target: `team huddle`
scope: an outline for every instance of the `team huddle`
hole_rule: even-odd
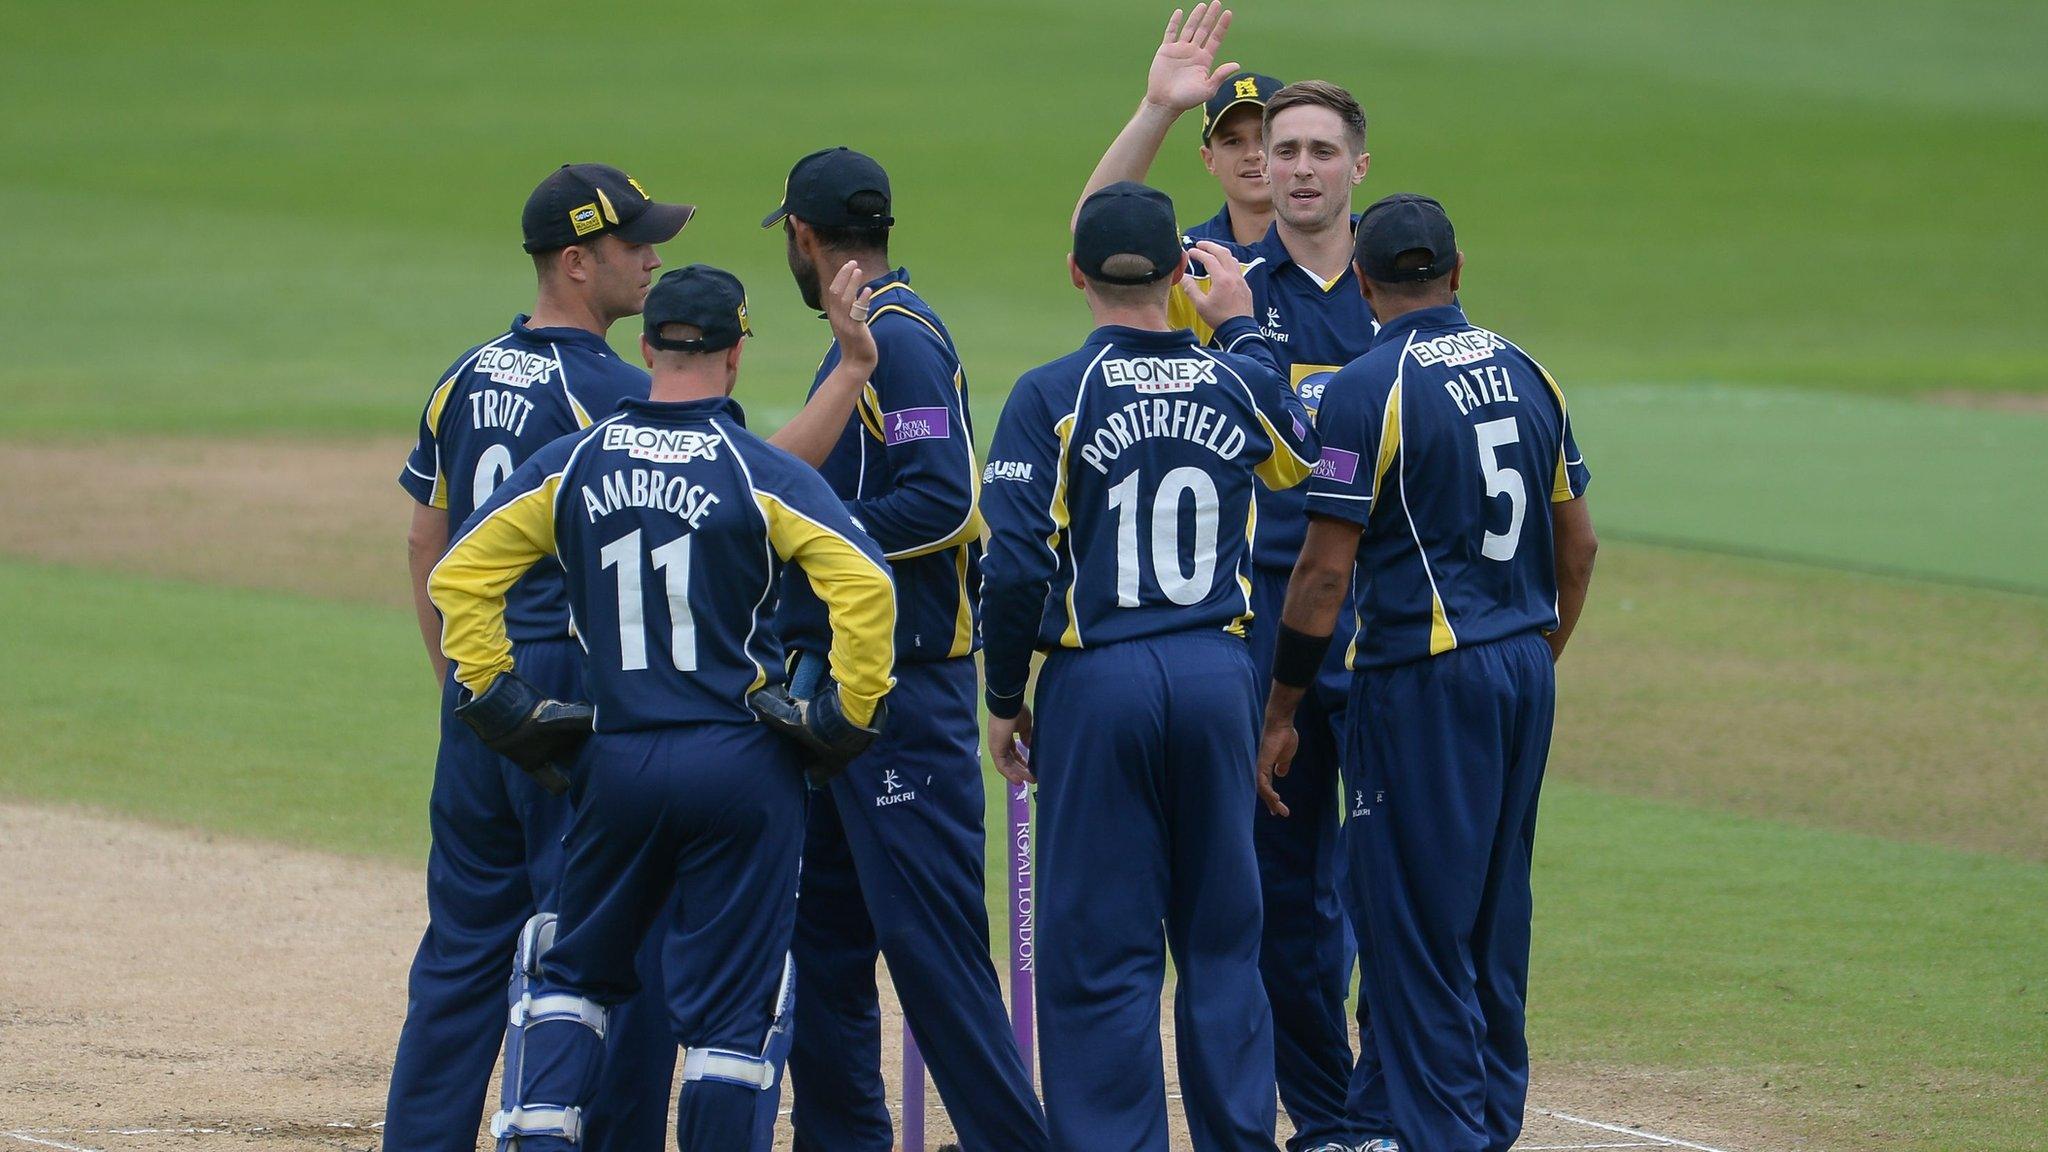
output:
[[[704,264],[652,276],[695,209],[657,201],[618,168],[568,164],[540,182],[522,216],[539,286],[535,310],[457,360],[432,392],[400,480],[415,502],[408,546],[423,639],[443,683],[425,934],[413,964],[385,1119],[386,1149],[470,1149],[499,1054],[505,1065],[491,1127],[501,1149],[653,1152],[666,1144],[672,1087],[680,1149],[767,1150],[785,1097],[797,1150],[883,1152],[896,1140],[881,1073],[880,961],[968,1152],[1166,1150],[1168,1126],[1159,1001],[1170,956],[1181,1101],[1196,1149],[1273,1149],[1280,1105],[1295,1125],[1288,1152],[1506,1152],[1522,1127],[1532,838],[1554,707],[1554,668],[1583,606],[1595,549],[1582,463],[1559,385],[1516,345],[1465,320],[1456,233],[1437,200],[1396,194],[1351,213],[1368,165],[1365,113],[1338,85],[1281,82],[1215,60],[1231,14],[1207,3],[1170,19],[1140,106],[1081,189],[1068,265],[1096,325],[1077,349],[1019,378],[979,459],[961,350],[889,251],[893,197],[882,165],[846,147],[803,156],[763,228],[781,230],[794,285],[833,335],[804,408],[768,438],[750,430],[736,395],[751,324],[741,282]],[[1004,778],[1037,787],[1036,1070],[1011,1040],[984,907],[983,746]],[[1176,119],[1196,107],[1224,209],[1185,234],[1167,197],[1142,183]],[[645,371],[611,351],[606,331],[636,314]],[[1360,1048],[1353,1053],[1345,1004],[1355,970]]]

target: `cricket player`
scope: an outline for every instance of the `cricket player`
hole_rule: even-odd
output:
[[[1054,1148],[1069,1152],[1165,1152],[1169,1145],[1157,1006],[1169,951],[1180,974],[1175,1007],[1179,1075],[1196,1149],[1272,1149],[1275,1127],[1270,1017],[1257,966],[1261,919],[1250,819],[1258,685],[1246,635],[1254,609],[1251,570],[1255,478],[1274,488],[1303,482],[1318,454],[1306,412],[1281,375],[1254,359],[1209,351],[1167,319],[1167,291],[1186,269],[1171,203],[1163,193],[1126,181],[1091,194],[1078,213],[1069,268],[1098,325],[1078,351],[1024,374],[1007,402],[992,444],[987,497],[991,539],[984,580],[989,748],[1006,779],[1040,782],[1037,899],[1038,1012],[1047,1118]],[[1219,322],[1227,339],[1258,340],[1248,287],[1228,266],[1214,270],[1219,301],[1235,297],[1237,316]],[[1037,729],[1023,698],[1033,649],[1048,651],[1037,686]]]
[[[647,396],[648,374],[611,351],[604,336],[614,321],[639,313],[659,258],[654,247],[675,237],[695,209],[653,201],[633,178],[605,164],[571,164],[552,172],[529,196],[523,214],[524,246],[535,266],[539,293],[532,315],[518,315],[507,332],[465,353],[443,376],[426,404],[417,442],[398,479],[414,502],[408,552],[422,638],[442,685],[441,736],[430,803],[429,922],[410,972],[407,1013],[397,1048],[385,1116],[384,1146],[394,1152],[471,1152],[488,1081],[506,1028],[505,986],[521,927],[536,910],[550,908],[561,868],[560,838],[569,821],[569,800],[548,793],[453,718],[458,686],[441,651],[441,621],[428,596],[428,575],[452,534],[536,450],[609,414],[622,400]],[[624,1053],[607,1074],[607,1090],[620,1104],[587,1134],[593,1148],[653,1150],[665,1143],[667,1091],[673,1058],[654,998],[636,1011],[621,1011],[613,1023],[613,1047]],[[551,697],[580,699],[582,651],[573,639],[561,572],[551,565],[535,570],[506,593],[505,628],[521,675]]]
[[[884,550],[897,592],[896,681],[889,732],[826,787],[811,806],[795,947],[798,994],[790,1061],[795,1147],[804,1152],[887,1152],[894,1138],[881,1072],[877,955],[886,957],[907,1021],[965,1147],[992,1152],[1031,1152],[1045,1147],[1044,1117],[1014,1039],[989,951],[976,664],[982,520],[965,376],[950,334],[901,267],[888,272],[892,201],[888,176],[872,158],[844,147],[805,155],[790,171],[782,202],[763,222],[784,230],[789,267],[807,306],[817,306],[821,284],[849,261],[866,271],[873,306],[867,321],[878,359],[854,412],[812,459],[846,508]],[[806,583],[787,573],[773,627],[792,653],[800,695],[833,637],[822,604]],[[817,373],[825,381],[843,360],[843,341],[835,339]]]
[[[1353,671],[1347,719],[1346,901],[1364,954],[1362,1008],[1369,1006],[1392,1127],[1372,1134],[1415,1152],[1507,1152],[1520,1134],[1528,1073],[1524,1020],[1531,910],[1530,868],[1538,795],[1552,733],[1554,666],[1581,615],[1597,545],[1584,496],[1588,480],[1561,389],[1543,368],[1507,340],[1468,321],[1456,302],[1463,262],[1451,223],[1436,200],[1403,194],[1374,203],[1357,228],[1356,261],[1363,291],[1382,324],[1374,347],[1330,381],[1318,423],[1324,454],[1308,492],[1309,533],[1288,591],[1259,759],[1266,804],[1281,803],[1267,781],[1294,753],[1298,702],[1321,667],[1349,585],[1357,605],[1339,647]]]
[[[805,809],[804,760],[842,762],[873,739],[890,685],[895,601],[884,559],[813,470],[746,431],[732,394],[748,325],[743,290],[731,274],[696,264],[664,276],[647,298],[642,350],[653,371],[650,400],[629,400],[611,418],[541,449],[479,509],[433,572],[429,588],[446,621],[443,644],[463,688],[458,714],[490,744],[532,770],[573,772],[577,806],[568,831],[558,930],[520,1004],[524,1036],[517,1090],[498,1130],[523,1152],[551,1152],[579,1145],[581,1132],[615,1103],[596,1084],[610,1012],[639,987],[632,957],[642,937],[661,920],[672,1036],[682,1047],[677,1139],[684,1152],[748,1150],[764,1136],[760,1098],[777,1081],[771,1034],[788,1025],[789,967]],[[518,676],[506,630],[506,593],[539,563],[559,562],[577,635],[586,649],[589,709],[548,698]],[[829,614],[831,682],[799,708],[781,693],[784,654],[767,621],[784,565],[800,570]]]
[[[1224,192],[1225,202],[1214,217],[1185,230],[1186,238],[1252,245],[1263,239],[1274,225],[1274,210],[1263,150],[1263,116],[1266,102],[1284,86],[1278,79],[1262,74],[1242,70],[1226,77],[1203,105],[1201,160]]]
[[[1344,1008],[1351,968],[1346,930],[1337,893],[1340,733],[1346,672],[1333,657],[1317,690],[1303,699],[1301,753],[1277,784],[1284,802],[1278,812],[1259,808],[1254,832],[1267,917],[1260,962],[1274,1016],[1276,1081],[1295,1128],[1289,1152],[1327,1152],[1356,1146],[1365,1136],[1347,1112],[1347,1085],[1355,1074],[1365,1082],[1368,1099],[1378,1099],[1377,1075],[1369,1059],[1354,1069]],[[1265,100],[1263,145],[1275,220],[1265,236],[1251,245],[1224,244],[1251,286],[1258,329],[1308,410],[1316,413],[1328,378],[1371,346],[1374,321],[1351,272],[1351,194],[1368,169],[1365,114],[1348,92],[1332,83],[1310,81],[1284,86]],[[1201,4],[1182,21],[1177,11],[1153,60],[1140,108],[1106,152],[1086,186],[1091,191],[1115,180],[1143,179],[1178,116],[1221,95],[1221,80],[1239,66],[1214,62],[1232,15],[1219,4]],[[1262,680],[1271,666],[1282,597],[1307,526],[1299,489],[1258,493],[1258,527],[1253,552],[1253,652]],[[1204,255],[1171,300],[1171,317],[1210,339],[1213,325],[1199,270],[1213,259]]]

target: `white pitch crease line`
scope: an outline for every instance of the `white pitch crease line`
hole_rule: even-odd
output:
[[[1670,1145],[1645,1141],[1630,1142],[1600,1143],[1564,1145],[1517,1145],[1514,1152],[1587,1152],[1591,1150],[1637,1148],[1670,1147]]]
[[[7,1131],[4,1135],[30,1144],[62,1150],[60,1152],[99,1152],[96,1150],[65,1142],[38,1137],[15,1131]]]
[[[1542,1114],[1552,1118],[1603,1130],[1660,1142],[1666,1146],[1688,1149],[1698,1152],[1728,1152],[1725,1150],[1664,1135],[1583,1118],[1562,1112],[1545,1110]]]

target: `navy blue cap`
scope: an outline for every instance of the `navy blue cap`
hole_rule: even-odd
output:
[[[600,235],[611,233],[630,243],[659,244],[672,239],[695,213],[695,206],[655,202],[635,179],[618,169],[604,164],[566,164],[546,177],[530,195],[523,212],[524,249],[531,254],[590,242]]]
[[[665,273],[648,292],[643,311],[643,332],[650,345],[667,350],[698,352],[718,351],[734,346],[744,337],[752,335],[743,285],[733,274],[704,264],[694,264]],[[702,330],[699,337],[679,340],[662,338],[661,329],[668,324],[686,324]]]
[[[880,164],[866,155],[843,146],[816,151],[801,158],[792,169],[786,182],[781,204],[762,221],[763,228],[770,228],[791,216],[815,227],[887,227],[893,225],[889,179]],[[862,193],[879,194],[879,210],[855,212],[852,201]]]
[[[1204,144],[1208,142],[1216,126],[1231,109],[1246,104],[1261,108],[1284,86],[1277,78],[1241,70],[1224,80],[1215,94],[1204,104],[1201,134]]]
[[[1454,230],[1440,202],[1427,196],[1403,193],[1387,196],[1368,207],[1355,227],[1354,262],[1369,280],[1380,283],[1420,282],[1448,275],[1457,266],[1458,251]],[[1426,265],[1407,269],[1397,268],[1398,257],[1417,250],[1429,254]]]
[[[1179,266],[1183,249],[1171,199],[1163,192],[1134,181],[1118,181],[1098,190],[1083,201],[1074,224],[1073,259],[1087,278],[1113,284],[1133,285],[1151,283],[1171,275]],[[1110,258],[1123,255],[1141,256],[1152,266],[1143,276],[1121,276],[1104,273],[1103,266]]]

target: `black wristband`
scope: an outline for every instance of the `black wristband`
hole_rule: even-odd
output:
[[[1279,684],[1294,688],[1306,688],[1314,681],[1333,638],[1332,636],[1310,636],[1281,623],[1276,647],[1272,677]]]

